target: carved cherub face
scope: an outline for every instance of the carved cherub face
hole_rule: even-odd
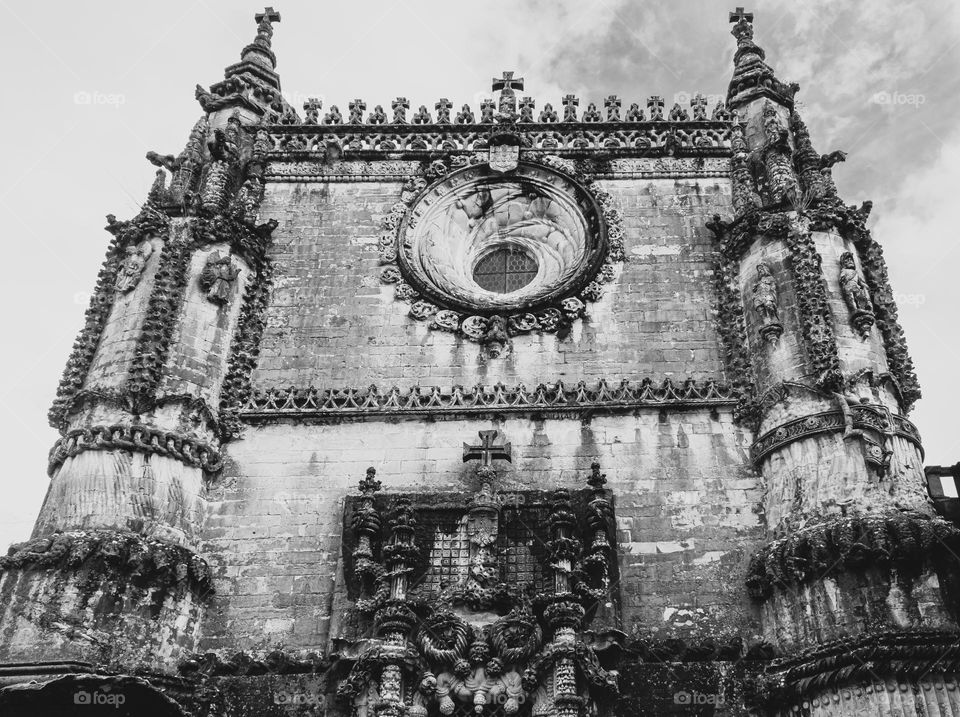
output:
[[[840,263],[843,268],[848,269],[855,269],[855,262],[852,253],[848,252],[844,252],[840,258]]]

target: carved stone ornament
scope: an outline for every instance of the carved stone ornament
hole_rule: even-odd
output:
[[[783,331],[783,327],[780,322],[779,309],[778,289],[770,267],[767,263],[761,262],[757,267],[757,277],[752,288],[753,306],[761,322],[759,332],[762,338],[772,344],[776,344]]]
[[[499,144],[491,144],[488,149],[489,155],[489,165],[491,169],[497,172],[504,173],[514,170],[517,166],[519,161],[519,145],[504,143]]]
[[[230,299],[233,286],[240,273],[240,268],[235,265],[230,255],[223,255],[218,252],[213,252],[208,257],[199,277],[199,285],[211,302],[222,305],[227,303]]]
[[[131,292],[137,285],[146,267],[147,261],[153,251],[151,240],[147,239],[135,246],[129,246],[125,249],[126,254],[120,266],[115,285],[117,292],[124,294]]]
[[[442,161],[432,161],[404,184],[399,201],[384,219],[378,246],[381,283],[395,285],[394,298],[415,304],[408,314],[419,320],[428,320],[431,328],[454,333],[484,345],[490,358],[507,354],[512,336],[535,331],[555,332],[584,315],[588,303],[600,299],[604,285],[617,278],[615,263],[624,260],[622,220],[609,195],[590,179],[577,173],[570,162],[554,157],[518,162],[506,177],[502,173],[513,160],[492,154],[496,146],[519,150],[510,134],[501,134],[491,142],[490,163],[484,163],[482,155],[455,158],[453,168]],[[485,258],[505,249],[522,256],[526,281],[495,290],[479,284],[477,269]],[[500,171],[492,165],[503,159]]]
[[[850,319],[853,326],[862,338],[867,338],[875,321],[869,287],[857,269],[852,252],[844,252],[840,258],[840,268],[839,279],[840,289],[845,302],[851,314]]]

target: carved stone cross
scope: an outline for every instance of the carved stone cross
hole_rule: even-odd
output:
[[[317,98],[308,98],[306,102],[302,105],[305,112],[305,123],[310,124],[318,124],[319,111],[322,106],[322,102]]]
[[[511,463],[511,446],[509,442],[499,445],[493,444],[498,434],[498,430],[484,430],[478,432],[481,441],[480,445],[471,446],[464,441],[463,448],[463,462],[481,459],[481,465],[487,467],[492,465],[493,460],[504,460]]]
[[[653,120],[658,119],[663,120],[664,99],[660,96],[652,96],[648,99],[647,106],[650,113],[650,119]]]
[[[357,124],[362,124],[363,120],[362,118],[363,112],[367,106],[365,102],[361,99],[357,98],[349,102],[348,106],[350,114],[350,123]]]
[[[620,110],[622,103],[619,97],[615,95],[610,95],[605,99],[604,104],[607,110],[607,121],[620,121]]]
[[[579,99],[571,94],[567,94],[562,100],[564,107],[564,121],[576,121],[576,108],[579,104]]]
[[[524,85],[524,78],[513,78],[513,71],[504,71],[501,79],[493,78],[492,83],[493,91],[502,90],[498,104],[499,114],[498,120],[502,122],[504,121],[511,122],[516,120],[516,97],[514,89],[523,89]]]
[[[450,112],[453,105],[447,98],[442,98],[434,105],[437,112],[437,124],[446,124],[450,122]]]
[[[694,120],[706,120],[707,104],[707,99],[701,94],[697,94],[691,101],[691,107],[693,111]]]
[[[397,97],[392,103],[392,108],[394,111],[394,118],[393,122],[397,124],[402,124],[406,123],[406,110],[410,108],[410,103],[408,99],[404,97]]]
[[[265,20],[269,23],[281,22],[281,17],[279,12],[274,10],[271,6],[265,7],[263,14],[258,12],[255,16],[255,21],[259,24]]]
[[[745,12],[743,7],[737,7],[734,12],[729,12],[729,23],[737,23],[745,19],[747,22],[752,23],[755,15],[751,12]]]
[[[492,88],[494,91],[503,90],[511,94],[514,89],[524,90],[524,78],[513,78],[514,71],[504,71],[501,78],[494,78],[492,81]]]
[[[533,122],[533,112],[535,108],[535,102],[533,98],[529,97],[523,97],[519,104],[520,112],[520,122]]]

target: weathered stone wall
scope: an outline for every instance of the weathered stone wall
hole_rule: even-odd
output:
[[[712,417],[707,409],[667,413],[647,410],[626,416],[598,416],[589,421],[516,417],[501,421],[475,420],[372,422],[309,426],[284,424],[249,428],[243,440],[230,444],[224,476],[210,491],[203,553],[211,560],[217,595],[204,627],[206,649],[260,649],[280,644],[288,648],[326,648],[333,601],[344,585],[336,584],[344,496],[357,493],[356,485],[368,466],[375,466],[387,492],[454,492],[473,490],[472,467],[462,462],[462,441],[475,441],[478,430],[496,427],[513,446],[514,460],[497,483],[501,490],[583,488],[593,460],[600,460],[616,499],[624,625],[627,631],[661,637],[756,633],[742,583],[746,562],[763,533],[760,482],[743,461],[750,438],[734,425],[728,410]]]
[[[317,386],[321,388],[376,385],[380,386],[506,384],[630,378],[724,378],[713,322],[712,235],[703,226],[713,213],[729,213],[729,180],[719,179],[611,180],[600,182],[622,213],[627,260],[615,282],[605,285],[604,297],[588,306],[588,318],[574,324],[569,337],[535,334],[515,337],[512,356],[496,360],[485,359],[475,342],[434,330],[408,316],[408,304],[394,299],[392,286],[380,285],[377,243],[381,219],[399,198],[400,182],[312,183],[269,183],[260,215],[281,221],[274,235],[275,283],[258,367],[253,380],[255,387]]]
[[[128,669],[132,666],[172,674],[177,663],[196,650],[204,610],[202,602],[188,592],[180,595],[173,590],[137,586],[129,576],[114,567],[108,573],[85,569],[8,569],[0,573],[0,663],[74,661]]]
[[[199,535],[203,516],[203,470],[170,457],[125,451],[89,450],[67,458],[53,477],[33,532],[35,537],[45,536],[56,530],[107,528],[132,531],[180,545],[192,546]]]

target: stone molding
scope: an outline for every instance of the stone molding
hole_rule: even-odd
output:
[[[601,151],[619,155],[629,155],[638,152],[670,156],[729,156],[731,122],[708,120],[693,122],[657,122],[555,123],[510,124],[506,128],[522,137],[524,147],[554,153],[586,154]],[[375,158],[388,153],[415,156],[423,156],[443,152],[460,152],[487,149],[490,134],[504,129],[504,125],[484,124],[462,125],[359,125],[346,124],[318,126],[305,124],[269,127],[270,141],[268,152],[272,159],[281,156],[296,158],[312,154],[328,154],[330,150],[363,158]]]
[[[209,473],[219,472],[223,465],[222,456],[216,448],[203,442],[184,435],[135,424],[125,425],[97,426],[69,431],[53,445],[49,458],[48,473],[52,476],[67,458],[89,450],[126,450],[152,455],[159,455],[173,458],[193,467],[198,467]]]
[[[530,390],[523,385],[508,387],[500,383],[492,386],[412,387],[404,391],[396,387],[383,391],[374,386],[364,389],[347,388],[341,389],[297,388],[255,389],[240,409],[240,416],[246,422],[277,418],[334,418],[422,415],[444,415],[457,416],[483,414],[492,411],[499,413],[532,413],[546,411],[553,413],[574,413],[599,410],[626,411],[642,408],[669,407],[714,407],[735,405],[737,398],[731,387],[709,380],[698,382],[691,379],[677,385],[668,379],[658,386],[650,379],[631,381],[624,379],[618,384],[609,384],[602,379],[592,388],[582,381],[569,387],[563,383],[541,384]]]
[[[773,452],[791,443],[820,433],[845,431],[848,427],[843,411],[838,410],[816,413],[789,421],[769,431],[758,438],[751,447],[751,456],[754,464],[758,466]],[[851,406],[852,429],[869,429],[882,434],[893,434],[904,438],[913,443],[923,453],[919,433],[915,425],[903,416],[889,414],[874,405]]]
[[[265,177],[270,182],[321,181],[325,182],[386,181],[405,181],[421,167],[420,160],[378,159],[363,159],[341,160],[330,163],[317,160],[288,159],[269,162]],[[584,174],[594,179],[668,179],[727,178],[730,174],[730,160],[726,157],[658,157],[639,156],[600,160],[588,158],[577,159],[577,165]]]

